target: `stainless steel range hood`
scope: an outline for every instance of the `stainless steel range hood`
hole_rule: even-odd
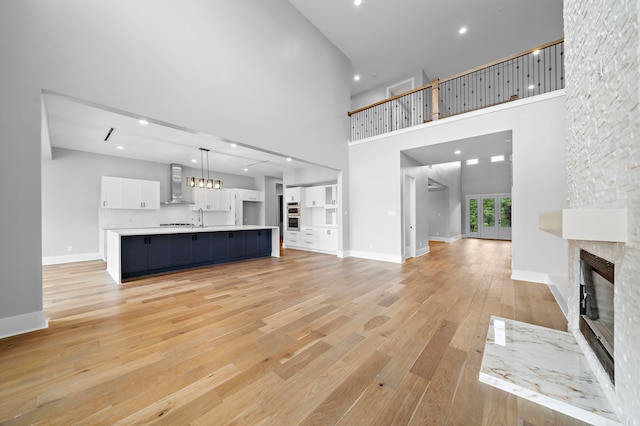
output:
[[[163,204],[169,205],[194,204],[184,200],[182,192],[183,185],[182,166],[178,164],[170,164],[170,198],[168,201],[164,201]]]

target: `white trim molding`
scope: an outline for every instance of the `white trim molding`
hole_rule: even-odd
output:
[[[399,256],[367,252],[359,251],[350,251],[348,256],[353,257],[367,259],[371,260],[391,262],[394,263],[403,263],[402,255]]]
[[[103,254],[98,252],[96,253],[87,253],[72,255],[51,256],[47,257],[42,257],[42,265],[51,265],[69,263],[85,261],[98,260],[104,260]]]
[[[511,279],[514,280],[524,281],[537,283],[544,284],[549,284],[549,275],[546,273],[532,271],[516,270],[512,270]]]
[[[416,257],[419,257],[427,254],[430,252],[430,248],[427,244],[427,246],[420,248],[416,251]]]
[[[549,287],[557,303],[561,309],[564,315],[567,320],[569,315],[567,302],[558,288],[558,285],[562,285],[563,288],[568,288],[568,277],[566,276],[549,274]]]
[[[48,320],[43,310],[35,312],[4,318],[0,318],[0,339],[42,329],[48,328]]]
[[[443,242],[448,243],[452,243],[461,239],[463,235],[457,235],[453,237],[448,237],[430,236],[429,239],[431,241]]]

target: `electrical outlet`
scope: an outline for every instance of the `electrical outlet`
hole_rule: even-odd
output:
[[[72,246],[67,246],[67,250],[68,252],[72,252],[73,249]]]

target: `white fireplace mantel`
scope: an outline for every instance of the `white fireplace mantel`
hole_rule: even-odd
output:
[[[627,242],[627,209],[562,209],[548,212],[543,212],[539,214],[539,229],[568,240],[581,240],[611,242]]]

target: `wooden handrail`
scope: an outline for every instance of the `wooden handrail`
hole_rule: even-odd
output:
[[[563,38],[528,50],[500,59],[484,65],[479,66],[461,73],[439,80],[439,84],[467,75],[472,73],[510,60],[522,56],[527,55],[537,50],[541,50],[550,46],[561,43],[565,40]],[[394,100],[413,93],[433,86],[433,82],[429,84],[406,92],[405,92],[395,96],[358,109],[353,111],[348,112],[348,116],[349,116],[368,109]]]
[[[554,41],[535,48],[524,51],[492,62],[469,70],[441,80],[440,83],[443,83],[472,73],[486,68],[514,59],[518,57],[527,55],[537,50],[541,50],[545,48],[559,43],[564,41],[564,39],[561,39]]]
[[[434,84],[431,83],[430,84],[417,88],[383,100],[367,106],[353,111],[348,112],[348,116],[365,110],[394,100],[411,94],[430,87]]]

